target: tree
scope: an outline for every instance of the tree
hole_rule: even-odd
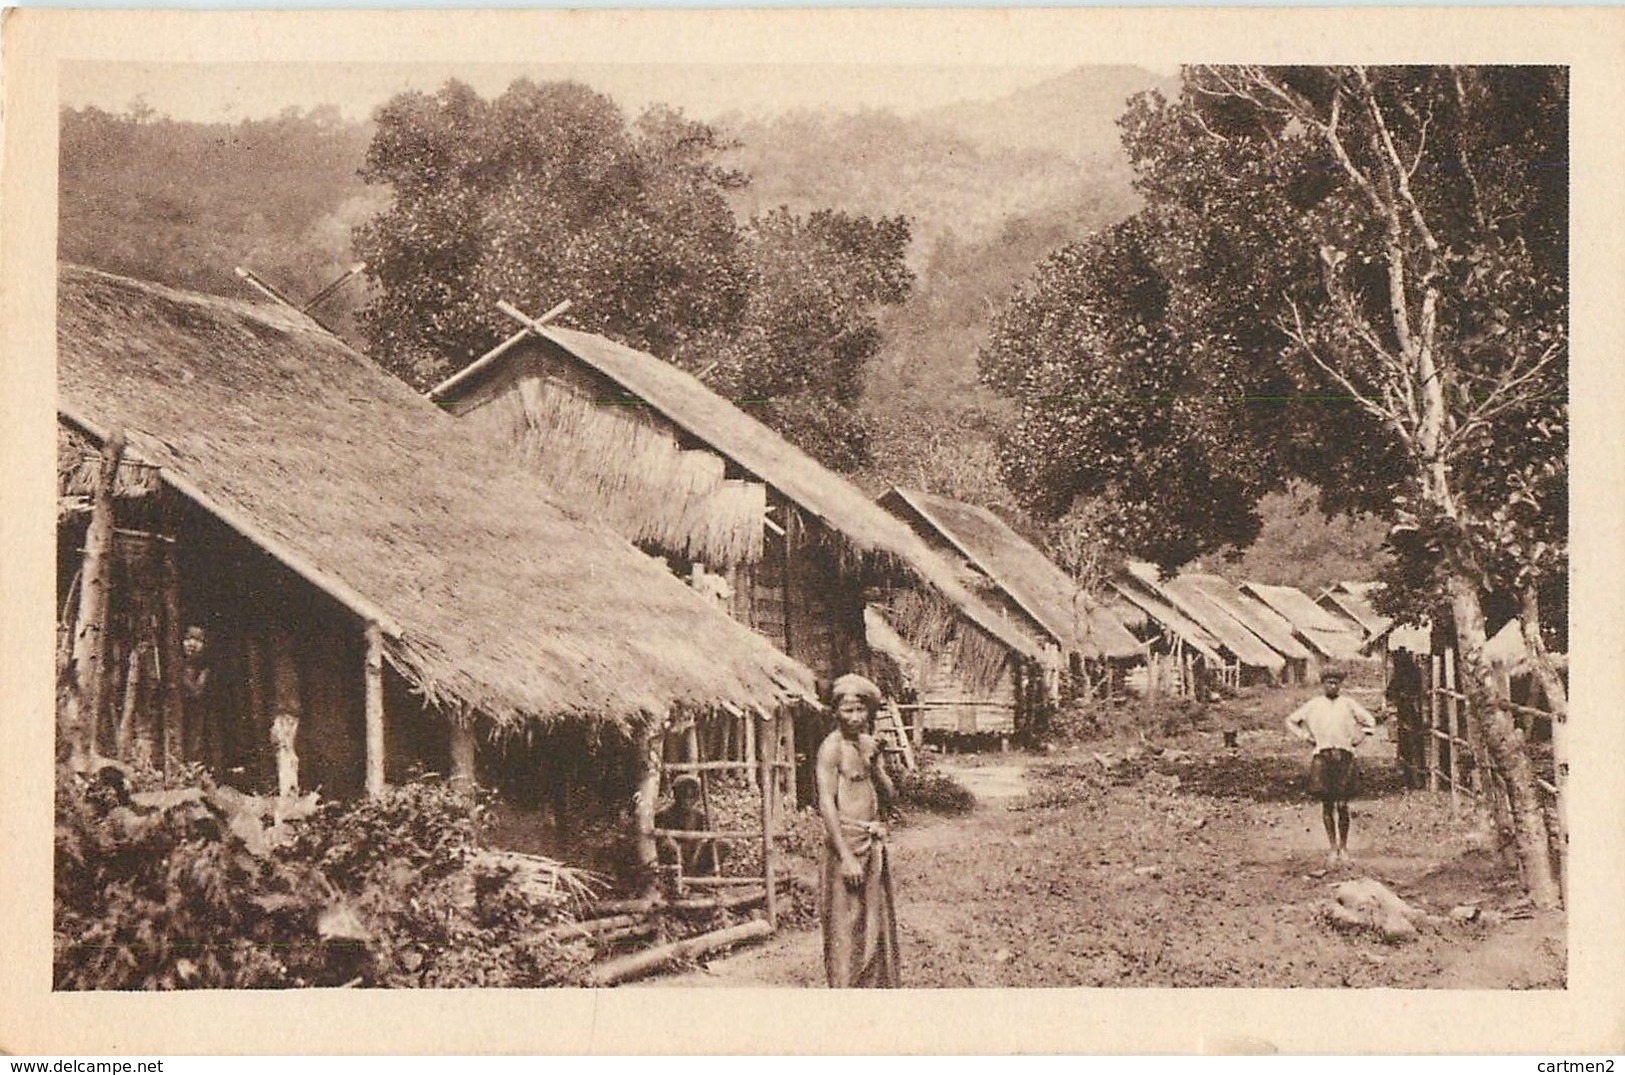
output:
[[[702,362],[708,383],[756,412],[760,418],[833,468],[850,472],[868,461],[868,431],[854,405],[863,392],[866,368],[883,341],[875,310],[905,301],[914,279],[904,260],[911,232],[904,217],[872,218],[823,209],[803,216],[782,208],[753,218],[745,232],[744,247],[754,282],[738,332],[728,346],[713,352],[691,345],[685,364]]]
[[[1525,883],[1540,906],[1557,902],[1544,820],[1525,743],[1483,658],[1486,600],[1513,598],[1539,641],[1540,594],[1567,575],[1567,80],[1560,68],[1191,68],[1184,72],[1181,98],[1139,97],[1122,122],[1145,207],[1135,220],[1052,259],[1001,320],[982,362],[990,382],[1021,397],[1022,418],[1005,448],[1006,474],[1032,505],[1056,515],[1080,495],[1106,498],[1118,538],[1167,564],[1256,536],[1258,497],[1290,476],[1316,483],[1328,508],[1376,513],[1390,522],[1396,573],[1408,580],[1411,611],[1445,609],[1454,623],[1471,710],[1507,783]],[[1560,717],[1567,703],[1543,647],[1534,647]]]
[[[362,174],[369,183],[390,184],[394,199],[386,211],[356,230],[356,248],[380,287],[363,320],[374,356],[417,387],[426,387],[476,358],[513,329],[494,306],[500,298],[537,312],[569,298],[571,322],[665,357],[693,339],[737,327],[748,295],[749,274],[726,193],[744,178],[713,163],[723,144],[717,130],[658,107],[629,124],[612,100],[578,83],[518,81],[490,103],[456,80],[434,94],[401,93],[381,108]]]
[[[514,329],[494,306],[501,298],[538,313],[568,298],[568,324],[607,335],[690,370],[832,465],[848,470],[866,459],[863,427],[852,405],[861,393],[863,369],[881,338],[873,309],[905,298],[912,279],[903,259],[910,233],[902,217],[872,219],[822,209],[801,217],[781,208],[740,226],[727,200],[748,178],[717,163],[729,144],[717,129],[657,105],[629,123],[612,100],[580,84],[517,82],[490,103],[454,80],[435,94],[402,93],[382,108],[362,176],[393,188],[390,208],[357,230],[355,247],[380,285],[363,318],[374,356],[413,385],[425,388],[477,358]]]

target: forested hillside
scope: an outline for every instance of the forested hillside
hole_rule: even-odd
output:
[[[206,124],[174,121],[137,107],[119,116],[98,109],[64,110],[61,123],[59,197],[59,255],[63,260],[215,294],[242,296],[246,290],[232,270],[248,266],[295,298],[308,299],[352,264],[351,229],[384,206],[384,192],[366,187],[357,173],[371,135],[370,125],[343,121],[336,110],[288,111],[272,119]],[[353,286],[324,309],[324,315],[344,326],[361,298]]]
[[[1130,93],[1169,86],[1169,80],[1136,68],[1086,68],[992,101],[971,101],[904,118],[889,112],[787,114],[767,119],[724,117],[714,122],[731,147],[718,159],[750,180],[727,194],[741,226],[784,205],[799,215],[826,209],[875,218],[907,217],[911,238],[905,257],[916,278],[906,302],[878,309],[881,345],[869,362],[858,407],[869,432],[867,465],[853,475],[870,492],[901,482],[989,505],[1023,522],[998,472],[994,444],[1013,414],[1010,403],[979,383],[976,357],[995,314],[1048,253],[1128,217],[1138,206],[1115,124]],[[59,248],[62,259],[185,287],[240,297],[248,293],[232,269],[246,265],[299,301],[311,296],[356,261],[353,230],[389,206],[389,187],[364,183],[360,175],[375,124],[346,121],[327,108],[229,124],[176,122],[137,105],[118,115],[92,108],[62,113]],[[1265,501],[1266,531],[1243,565],[1255,575],[1290,581],[1294,570],[1355,574],[1374,548],[1370,534],[1325,525],[1298,491]],[[366,344],[355,314],[373,298],[358,279],[322,306],[321,315],[355,343]]]

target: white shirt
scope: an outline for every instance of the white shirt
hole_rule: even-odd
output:
[[[1351,751],[1377,725],[1374,717],[1358,703],[1343,695],[1333,698],[1322,695],[1312,699],[1286,718],[1285,726],[1295,735],[1313,742],[1316,751],[1337,748]]]

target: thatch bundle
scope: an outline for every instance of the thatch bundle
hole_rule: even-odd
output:
[[[727,479],[724,460],[714,452],[681,449],[674,435],[629,408],[611,408],[586,399],[570,388],[543,378],[523,382],[516,407],[509,396],[495,408],[507,422],[524,459],[579,508],[637,543],[651,545],[709,565],[725,567],[758,561],[762,554],[766,489],[759,483]]]
[[[92,439],[75,429],[58,424],[56,464],[58,497],[94,497],[98,480],[101,449]],[[138,461],[125,459],[120,462],[115,478],[113,494],[117,497],[140,497],[156,491],[161,483],[158,469]]]
[[[921,588],[893,591],[884,610],[885,619],[909,645],[928,653],[946,653],[967,688],[978,693],[992,693],[999,688],[1012,655],[1010,649],[968,623],[958,609],[933,590]]]

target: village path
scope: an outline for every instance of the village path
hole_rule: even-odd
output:
[[[1163,756],[1130,760],[1107,752],[1109,775],[1090,749],[1044,757],[1006,755],[939,761],[978,796],[978,807],[966,817],[938,817],[916,812],[894,835],[895,871],[904,983],[911,987],[1137,986],[1550,988],[1562,986],[1565,959],[1561,916],[1470,925],[1446,918],[1451,908],[1467,904],[1516,913],[1517,884],[1491,856],[1473,849],[1466,819],[1452,818],[1447,794],[1403,792],[1392,773],[1391,747],[1379,740],[1365,746],[1369,796],[1356,805],[1351,863],[1328,871],[1318,809],[1303,799],[1303,750],[1282,732],[1244,731],[1239,750],[1223,749],[1216,734],[1186,737]],[[821,940],[815,923],[647,985],[690,987],[822,986]],[[1360,876],[1374,877],[1435,916],[1412,943],[1388,947],[1371,937],[1333,933],[1319,915],[1334,883]]]

